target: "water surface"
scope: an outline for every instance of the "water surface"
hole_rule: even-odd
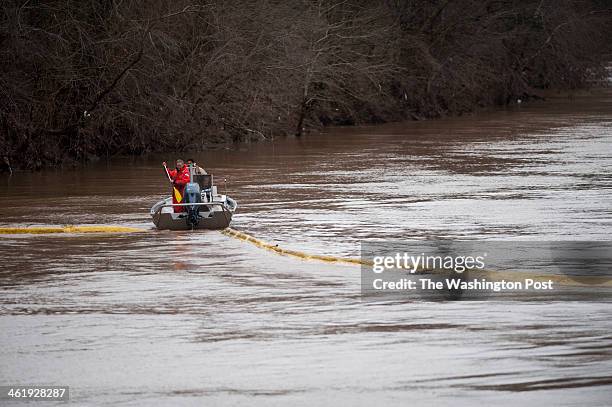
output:
[[[147,209],[169,191],[160,163],[175,158],[169,155],[95,163],[77,171],[52,171],[3,177],[0,189],[0,221],[3,226],[75,224],[113,224],[148,228],[146,233],[111,235],[7,235],[0,237],[0,384],[69,384],[73,401],[86,405],[194,405],[225,404],[274,405],[466,405],[607,405],[612,397],[612,322],[609,303],[595,297],[588,301],[385,302],[373,303],[360,301],[359,267],[314,263],[279,256],[215,232],[168,232],[152,230]],[[367,239],[454,238],[561,240],[608,240],[612,229],[612,94],[600,92],[594,95],[527,105],[462,118],[329,130],[322,134],[243,146],[237,149],[194,153],[200,164],[215,174],[216,183],[240,203],[232,227],[287,248],[320,254],[358,256],[361,242]]]

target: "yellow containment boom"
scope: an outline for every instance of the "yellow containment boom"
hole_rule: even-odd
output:
[[[142,232],[146,229],[118,226],[104,226],[106,225],[98,226],[56,226],[34,227],[18,227],[0,228],[0,234],[44,234],[67,233],[125,233]]]
[[[470,277],[485,277],[495,281],[523,281],[526,277],[541,282],[551,281],[560,286],[587,286],[612,287],[612,280],[607,276],[576,276],[545,274],[537,274],[529,272],[504,272],[489,270],[479,270],[471,272]],[[308,254],[300,251],[284,249],[276,245],[264,241],[242,232],[229,228],[220,232],[226,235],[252,244],[263,249],[271,251],[281,255],[307,260],[311,260],[329,263],[372,266],[373,262],[365,259],[329,256],[325,255]],[[423,269],[416,273],[436,273],[441,271]]]
[[[224,234],[253,244],[258,247],[283,255],[308,260],[313,260],[331,263],[335,263],[359,265],[372,265],[373,263],[359,259],[321,255],[315,255],[293,250],[284,249],[279,247],[278,245],[274,245],[261,240],[242,232],[229,228],[227,228],[220,232]]]
[[[536,281],[552,281],[561,286],[585,286],[612,287],[612,282],[608,276],[575,276],[544,274],[537,274],[526,272],[501,272],[489,270],[481,270],[473,273],[471,277],[486,277],[496,280],[519,281],[525,278],[530,278]],[[226,235],[247,242],[280,255],[307,260],[311,260],[328,263],[372,266],[372,261],[355,258],[310,254],[295,250],[284,249],[275,244],[269,243],[242,232],[228,228],[220,232]],[[143,232],[147,229],[130,227],[105,225],[79,226],[66,226],[26,227],[0,227],[0,234],[46,234],[69,233],[126,233]],[[421,270],[420,273],[435,273],[437,270]]]

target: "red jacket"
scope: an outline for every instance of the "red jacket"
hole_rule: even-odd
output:
[[[169,170],[168,172],[173,183],[178,189],[182,191],[187,183],[191,182],[190,181],[189,169],[186,165],[182,165],[184,166],[179,170],[173,169],[175,170]]]

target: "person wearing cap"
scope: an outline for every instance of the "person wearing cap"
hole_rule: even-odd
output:
[[[198,166],[194,159],[191,158],[187,160],[187,165],[189,166],[193,165],[194,167],[194,174],[197,175],[206,175],[207,173],[202,167]]]

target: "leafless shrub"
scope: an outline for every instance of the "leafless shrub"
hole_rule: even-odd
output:
[[[32,168],[85,160],[89,157],[206,147],[219,143],[264,139],[287,134],[302,134],[304,129],[321,125],[376,122],[462,113],[483,105],[500,104],[534,94],[534,88],[578,88],[601,76],[609,56],[610,12],[604,2],[593,0],[439,0],[435,1],[367,0],[201,0],[151,1],[117,0],[6,0],[0,6],[0,58],[4,61],[0,73],[0,155],[8,167],[23,166]]]

